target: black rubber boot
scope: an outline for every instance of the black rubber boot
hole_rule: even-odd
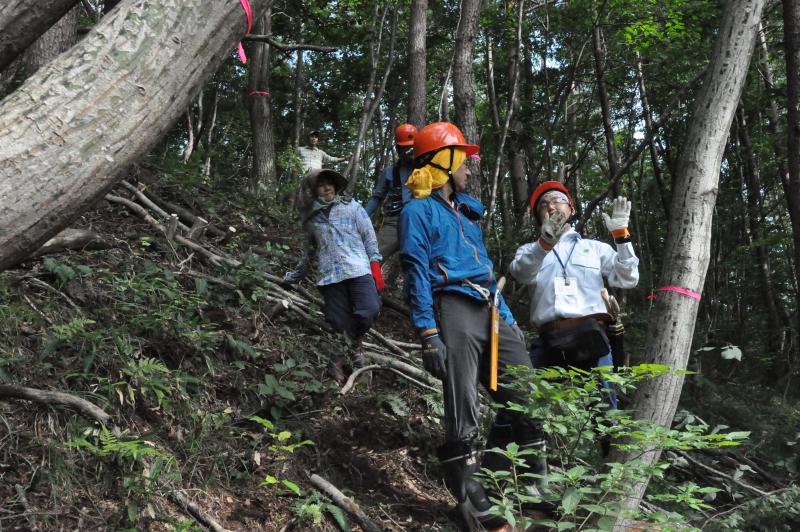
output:
[[[505,456],[496,452],[489,452],[490,449],[496,448],[505,449],[510,442],[514,441],[514,435],[512,423],[501,411],[496,417],[489,432],[481,463],[482,467],[490,470],[494,472],[503,471],[512,471],[512,461]]]
[[[533,509],[553,513],[558,506],[553,502],[548,500],[550,496],[548,489],[548,465],[546,457],[547,447],[546,438],[539,420],[525,420],[516,424],[514,428],[515,439],[521,450],[536,450],[535,454],[524,456],[525,465],[518,468],[518,474],[534,474],[538,477],[534,479],[527,478],[525,488],[528,495],[541,499],[541,503],[532,503],[525,505]]]
[[[489,511],[492,505],[479,481],[474,476],[480,469],[480,463],[471,443],[466,441],[459,441],[446,443],[438,449],[438,456],[445,475],[445,482],[449,490],[457,500],[457,509],[470,531],[497,529],[505,525],[506,521],[502,518],[492,515]]]

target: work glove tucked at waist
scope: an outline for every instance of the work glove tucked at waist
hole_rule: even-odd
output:
[[[446,363],[447,355],[445,345],[437,333],[435,333],[422,338],[422,351],[423,365],[426,371],[435,377],[444,380],[447,375]]]

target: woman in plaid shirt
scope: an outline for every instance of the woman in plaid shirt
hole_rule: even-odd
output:
[[[285,275],[284,280],[289,283],[296,283],[308,274],[313,258],[317,258],[319,277],[317,284],[324,298],[326,319],[337,333],[344,333],[355,347],[355,365],[360,366],[366,362],[362,344],[363,336],[376,320],[381,307],[380,291],[385,287],[380,268],[381,255],[378,250],[377,239],[368,215],[358,202],[340,194],[347,184],[347,179],[335,170],[313,170],[305,177],[301,187],[300,206],[304,216],[305,243],[303,256],[297,268]],[[345,380],[344,365],[345,359],[341,354],[332,352],[328,367],[329,374],[340,384]]]

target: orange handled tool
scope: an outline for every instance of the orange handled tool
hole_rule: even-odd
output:
[[[490,328],[490,366],[489,389],[496,392],[498,383],[498,362],[500,317],[499,308],[499,298],[506,281],[506,277],[501,277],[498,281],[494,295],[490,302]]]

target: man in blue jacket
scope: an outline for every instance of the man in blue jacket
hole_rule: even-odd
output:
[[[463,162],[480,148],[467,143],[461,131],[454,124],[437,122],[418,130],[414,145],[415,169],[406,185],[415,196],[402,210],[400,220],[400,249],[406,293],[410,307],[412,325],[421,339],[423,347],[423,363],[426,370],[443,381],[445,417],[445,443],[437,450],[447,485],[459,503],[459,509],[467,521],[491,529],[504,525],[504,521],[488,514],[491,504],[479,482],[472,477],[480,468],[473,443],[479,427],[479,400],[477,382],[482,383],[488,390],[490,347],[490,315],[488,301],[494,297],[497,287],[492,264],[484,247],[480,221],[485,210],[479,202],[464,192],[470,174]],[[543,451],[544,441],[540,424],[518,412],[501,409],[489,435],[487,447],[498,441],[514,441],[522,447],[533,447]],[[523,336],[504,300],[500,296],[498,307],[502,318],[499,330],[498,368],[501,376],[505,367],[521,365],[531,367]],[[515,392],[500,385],[491,395],[496,402],[503,404],[509,401],[522,402]]]

